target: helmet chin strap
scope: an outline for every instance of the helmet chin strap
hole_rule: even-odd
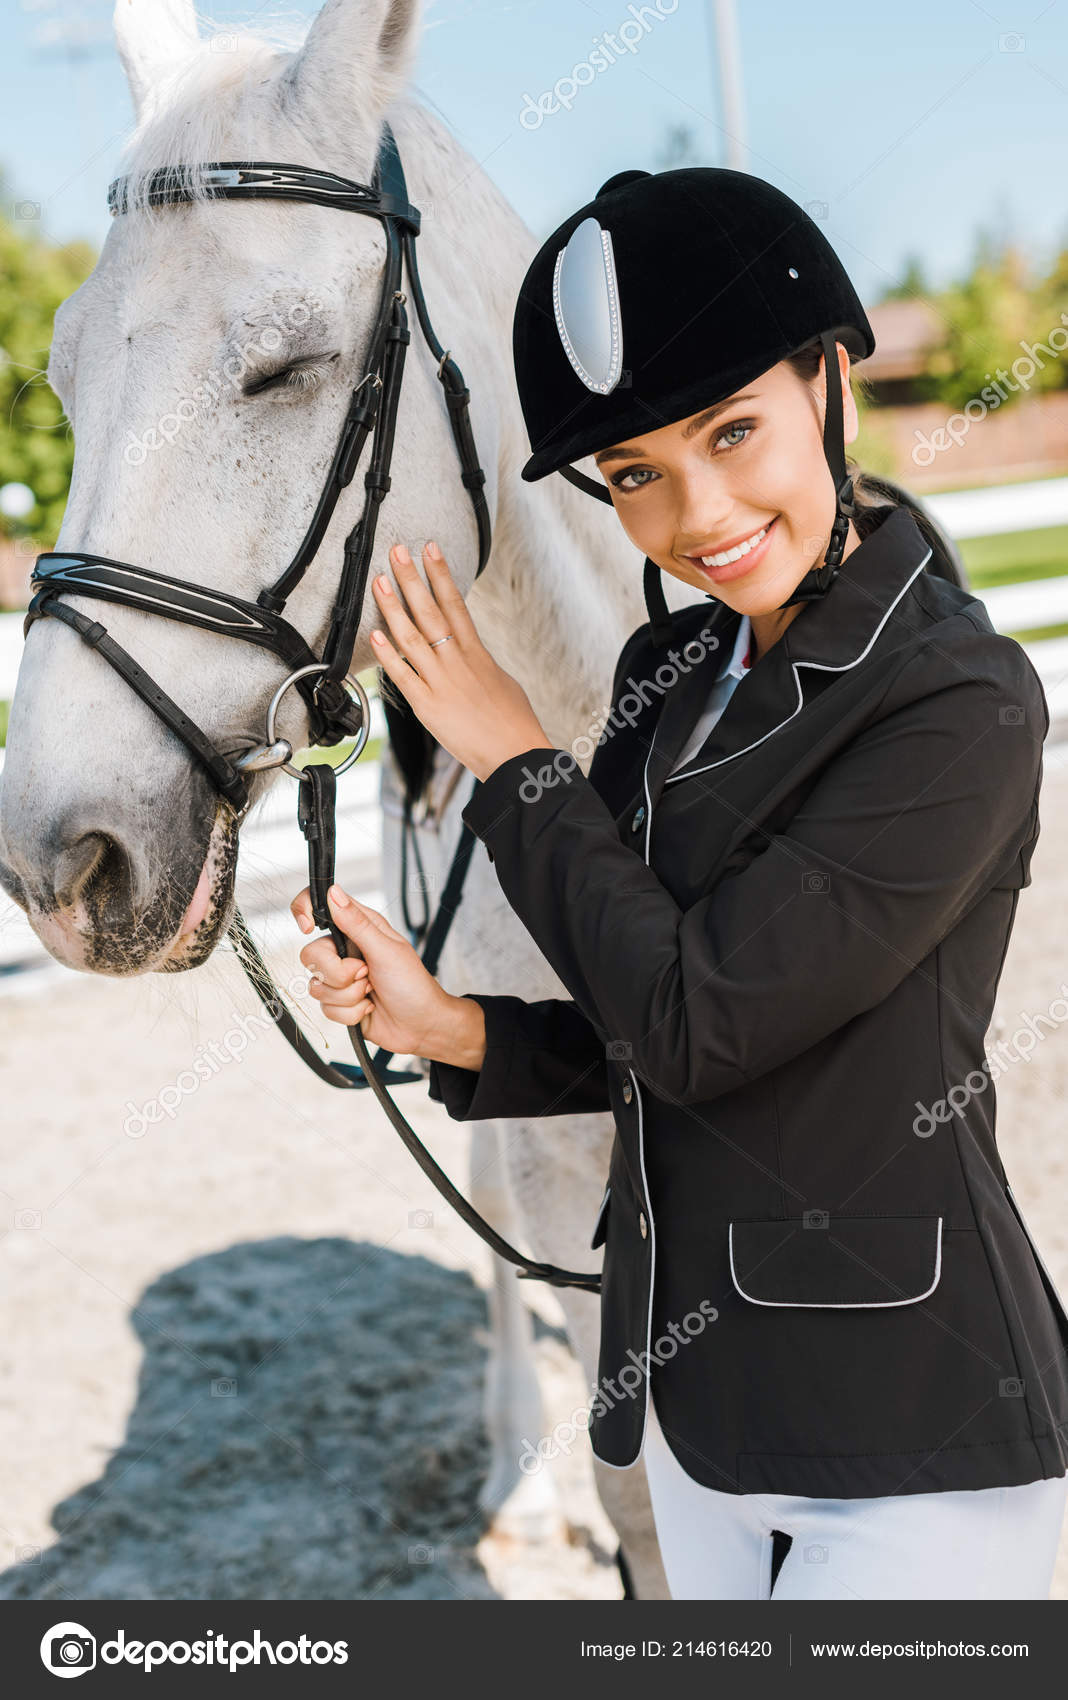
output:
[[[792,594],[780,605],[779,609],[821,598],[829,589],[839,571],[848,534],[850,518],[856,513],[852,477],[847,472],[845,459],[843,394],[835,340],[830,331],[824,331],[819,338],[823,347],[826,382],[826,400],[823,433],[823,449],[834,481],[837,503],[836,516],[832,526],[830,541],[822,564],[807,571]]]

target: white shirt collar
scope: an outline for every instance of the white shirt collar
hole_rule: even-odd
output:
[[[739,679],[745,677],[749,669],[744,666],[744,659],[750,644],[751,630],[751,623],[748,615],[742,615],[731,656],[721,667],[716,677],[717,681],[729,675]]]

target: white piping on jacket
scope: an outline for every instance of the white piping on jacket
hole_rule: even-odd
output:
[[[755,748],[796,716],[805,704],[798,670],[802,666],[825,671],[846,671],[860,663],[869,652],[897,604],[916,578],[924,569],[932,554],[930,549],[890,604],[864,649],[851,661],[840,666],[802,660],[791,663],[798,695],[798,701],[790,714],[750,745],[729,753],[715,761],[698,768],[683,768],[667,776],[663,787],[712,769]],[[648,786],[648,765],[656,740],[655,730],[643,771],[643,785],[647,811],[644,860],[648,863],[652,818],[652,806]]]
[[[743,1298],[752,1303],[788,1308],[881,1308],[918,1302],[929,1295],[937,1285],[940,1277],[941,1261],[942,1225],[943,1219],[940,1215],[938,1219],[934,1279],[924,1292],[907,1298],[883,1301],[796,1301],[759,1299],[744,1291],[737,1280],[733,1255],[733,1221],[728,1225],[728,1244],[731,1278],[736,1289]]]

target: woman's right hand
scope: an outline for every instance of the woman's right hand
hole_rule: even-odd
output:
[[[332,938],[327,933],[307,944],[300,952],[300,961],[321,978],[312,981],[308,990],[320,1001],[326,1017],[346,1025],[360,1024],[364,1039],[397,1055],[433,1057],[449,1021],[450,1007],[455,1001],[426,969],[412,945],[379,912],[354,900],[335,884],[327,894],[332,916],[345,937],[353,942],[358,954],[340,958]],[[314,930],[309,890],[306,886],[290,906],[303,931]]]

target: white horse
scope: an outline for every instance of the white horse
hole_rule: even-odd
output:
[[[494,528],[493,558],[475,584],[476,534],[433,361],[414,323],[399,410],[391,489],[382,509],[373,572],[385,568],[392,543],[438,539],[490,650],[522,683],[551,741],[561,747],[598,730],[621,642],[645,619],[639,559],[612,516],[559,479],[529,487],[518,474],[528,451],[510,365],[510,317],[535,241],[510,206],[438,120],[404,93],[419,28],[419,0],[327,0],[300,44],[236,34],[200,39],[191,0],[117,0],[115,30],[138,116],[123,165],[133,173],[180,161],[257,157],[313,166],[369,182],[383,119],[391,122],[423,228],[417,244],[431,321],[464,370]],[[292,559],[322,485],[374,314],[385,244],[378,221],[296,202],[198,202],[115,218],[93,273],[57,313],[48,374],[73,423],[78,449],[59,548],[102,554],[252,598]],[[0,811],[0,878],[52,955],[74,969],[117,975],[182,972],[205,962],[230,924],[237,843],[234,817],[184,747],[107,665],[57,620],[41,620],[29,634],[12,708]],[[608,1163],[609,1116],[475,1124],[472,1166],[476,1207],[533,1256],[578,1269],[596,1265],[587,1246]],[[142,611],[73,596],[69,603],[103,622],[219,747],[262,729],[265,704],[283,676],[276,656]],[[544,1433],[528,1313],[512,1270],[496,1262],[486,1416],[493,1449],[482,1503],[500,1528],[539,1535],[558,1518],[548,1476],[521,1473],[522,1443]],[[450,990],[509,991],[533,999],[567,993],[505,902],[485,853],[477,850],[439,972]],[[623,1473],[594,1465],[639,1598],[667,1598],[641,1464]],[[347,535],[364,500],[358,474],[285,614],[320,653]],[[471,783],[462,771],[422,848],[439,894]],[[598,1314],[594,1295],[560,1289],[570,1339],[591,1390],[596,1378]],[[400,899],[395,766],[383,761],[385,890],[395,919]],[[296,749],[308,741],[305,705],[290,691],[278,724]],[[368,633],[378,614],[369,596],[350,665],[355,672],[375,664]],[[456,776],[442,750],[435,789]],[[253,780],[257,800],[278,778],[268,772]]]

